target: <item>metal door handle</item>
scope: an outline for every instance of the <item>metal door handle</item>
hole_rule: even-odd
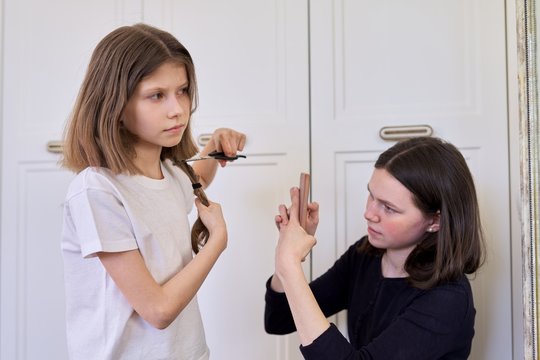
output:
[[[197,139],[199,146],[204,147],[210,141],[212,137],[212,133],[203,133],[205,134],[200,134]]]
[[[47,151],[51,152],[52,153],[62,153],[63,151],[63,142],[61,141],[49,141],[47,144]]]
[[[414,137],[426,136],[430,136],[433,134],[433,130],[431,126],[427,125],[412,125],[410,126],[390,126],[381,128],[379,135],[383,140],[389,140],[387,141],[407,139]]]

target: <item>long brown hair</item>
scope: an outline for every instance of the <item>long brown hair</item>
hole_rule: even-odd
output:
[[[135,139],[121,124],[124,109],[139,83],[154,72],[158,67],[167,62],[184,65],[189,81],[188,92],[191,103],[191,115],[196,110],[198,103],[197,84],[193,60],[187,49],[170,33],[145,24],[137,24],[132,26],[124,26],[116,29],[104,37],[95,48],[64,134],[63,166],[77,173],[88,167],[102,167],[110,169],[115,174],[123,173],[134,174],[140,173],[133,160],[135,155],[133,144]],[[194,184],[198,184],[198,178],[191,167],[182,161],[195,155],[198,151],[191,132],[191,121],[189,121],[181,140],[176,146],[162,149],[161,158],[171,160],[185,172]],[[197,253],[208,237],[208,231],[198,218],[192,230],[192,237],[198,239],[196,243],[192,242],[192,248]],[[208,206],[208,200],[201,187],[194,191],[204,204]]]
[[[386,170],[412,193],[415,205],[426,215],[434,215],[439,213],[440,219],[439,231],[432,233],[426,232],[423,238],[409,255],[405,263],[405,270],[409,275],[408,279],[413,286],[425,289],[430,288],[444,282],[454,281],[464,274],[472,274],[482,265],[485,255],[485,246],[474,182],[472,175],[463,156],[455,146],[438,138],[420,137],[399,142],[381,154],[375,164],[375,168]],[[362,250],[376,250],[365,240],[361,245]]]

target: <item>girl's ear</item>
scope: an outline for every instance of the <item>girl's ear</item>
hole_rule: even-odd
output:
[[[436,214],[435,214],[431,216],[431,220],[426,231],[432,233],[439,231],[440,227],[440,211],[437,211]]]

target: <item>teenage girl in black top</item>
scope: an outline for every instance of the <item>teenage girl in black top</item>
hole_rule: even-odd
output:
[[[484,246],[475,189],[471,174],[461,153],[452,145],[436,138],[416,138],[398,143],[380,155],[368,185],[368,198],[364,215],[368,226],[368,234],[347,250],[331,269],[310,284],[306,280],[300,264],[315,244],[314,234],[318,223],[318,203],[308,205],[308,222],[305,230],[298,224],[297,212],[299,196],[297,188],[291,189],[291,208],[280,205],[276,222],[281,231],[276,251],[275,273],[267,283],[265,326],[268,333],[283,334],[298,330],[302,353],[306,359],[468,359],[474,334],[474,320],[475,312],[470,284],[465,274],[473,274],[483,262]],[[348,330],[350,342],[325,318],[344,309],[348,309]]]

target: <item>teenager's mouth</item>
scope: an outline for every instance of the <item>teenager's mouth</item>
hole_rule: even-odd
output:
[[[180,124],[182,125],[179,125],[166,129],[165,132],[177,132],[181,131],[184,127],[184,125]]]
[[[381,233],[375,230],[371,227],[368,226],[368,233],[375,235],[381,235]]]

